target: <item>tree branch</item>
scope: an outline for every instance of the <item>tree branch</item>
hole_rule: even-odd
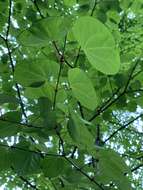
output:
[[[98,187],[100,188],[98,189],[104,190],[104,187],[103,189],[102,185],[99,184],[95,179],[91,177],[86,173],[78,166],[70,159],[66,157],[64,157],[73,167],[87,178],[90,180],[88,181],[90,181],[96,185]]]
[[[9,12],[8,19],[7,23],[8,25],[6,33],[6,38],[5,38],[1,36],[0,37],[4,40],[6,47],[8,51],[8,54],[11,67],[13,75],[14,75],[15,70],[12,58],[11,51],[9,46],[8,39],[10,28],[11,22],[12,6],[12,0],[10,0],[9,3]],[[15,83],[15,89],[16,87],[17,94],[19,101],[22,113],[25,118],[26,123],[28,122],[27,120],[27,116],[25,110],[25,109],[21,96],[19,87],[17,83]]]
[[[94,5],[91,12],[90,16],[93,16],[95,9],[98,3],[98,0],[95,0],[94,3]]]
[[[52,42],[54,47],[55,47],[56,50],[58,55],[60,58],[60,60],[62,56],[63,62],[64,62],[71,68],[73,68],[73,66],[69,64],[67,60],[66,60],[64,55],[63,54],[59,49],[57,46],[56,42],[54,41]]]
[[[143,167],[143,164],[139,164],[139,165],[132,169],[131,168],[131,172],[134,172],[142,167]]]
[[[11,149],[21,150],[22,151],[31,153],[36,154],[43,157],[45,156],[58,157],[62,157],[60,155],[56,154],[48,153],[44,153],[32,150],[23,148],[21,147],[13,146],[15,145],[9,146],[10,145],[0,143],[0,147],[3,147]]]
[[[9,9],[8,18],[7,25],[8,23],[6,34],[6,40],[8,40],[9,33],[11,24],[11,20],[12,10],[12,0],[9,0]]]
[[[59,81],[60,83],[60,78],[63,66],[64,62],[64,54],[66,42],[66,38],[65,36],[64,49],[63,47],[63,51],[61,54],[57,47],[56,43],[54,40],[53,44],[57,51],[58,53],[59,51],[60,61],[60,66],[58,75],[57,79],[57,83],[56,84],[54,97],[53,104],[53,109],[55,109],[56,103],[56,99],[58,91]]]
[[[77,103],[79,107],[80,114],[83,119],[85,118],[84,115],[82,106],[80,102],[78,101]]]
[[[31,184],[33,183],[30,183],[27,179],[22,176],[18,176],[26,185],[32,188],[33,189],[38,190],[40,189],[36,187],[38,186]]]
[[[0,146],[2,147],[9,148],[13,148],[15,149],[24,151],[37,154],[41,156],[41,155],[43,156],[47,156],[60,157],[64,158],[68,162],[77,170],[83,175],[87,178],[92,182],[98,186],[101,190],[104,190],[104,188],[91,177],[85,172],[81,169],[80,168],[79,166],[74,163],[74,162],[69,159],[71,158],[69,158],[64,155],[55,154],[49,153],[42,153],[32,150],[30,150],[19,147],[6,145],[7,144],[1,144],[0,142]]]
[[[74,67],[77,67],[77,63],[80,55],[81,47],[81,45],[78,50],[78,52],[74,63]]]
[[[64,142],[61,136],[59,130],[58,132],[56,127],[55,131],[56,129],[56,133],[59,139],[61,147],[62,147],[62,156],[63,156],[67,155],[65,153],[64,146]],[[60,150],[59,153],[61,152]],[[59,147],[59,149],[60,149],[60,148]]]
[[[135,118],[130,121],[126,124],[122,126],[112,133],[104,142],[105,143],[115,136],[118,132],[126,128],[127,127],[131,124],[138,119],[143,116],[143,113],[141,114]]]
[[[140,60],[137,60],[131,71],[125,86],[122,92],[116,97],[115,96],[120,90],[120,88],[116,89],[118,90],[114,92],[116,93],[112,93],[114,94],[105,102],[106,103],[102,105],[97,111],[89,120],[90,121],[94,120],[94,119],[106,110],[116,102],[124,95],[125,95],[126,92],[127,94],[127,89],[131,80],[132,80],[132,76],[134,72],[134,71],[136,68],[139,62],[138,61]]]
[[[131,80],[132,80],[132,76],[139,62],[139,60],[137,60],[131,71],[126,84],[124,88],[124,92],[126,92],[127,89]]]
[[[39,8],[38,4],[37,4],[36,0],[31,0],[33,3],[39,14],[42,19],[45,18],[43,14],[42,14],[40,9]]]
[[[107,101],[102,104],[97,110],[96,113],[87,121],[92,121],[93,120],[102,113],[115,102],[120,98],[119,95],[116,99],[115,96],[116,94],[117,96],[117,94],[120,90],[120,88],[118,88]]]
[[[18,122],[14,121],[10,120],[12,121],[2,118],[3,116],[3,114],[0,118],[0,121],[6,122],[11,124],[20,125],[25,127],[29,127],[37,129],[44,129],[41,127],[35,126],[31,124],[23,123]]]

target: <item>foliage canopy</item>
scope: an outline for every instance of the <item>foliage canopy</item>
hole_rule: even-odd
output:
[[[143,52],[143,32],[142,28],[143,12],[143,0],[137,0],[25,0],[0,0],[0,124],[0,183],[10,190],[19,188],[23,189],[50,190],[141,190],[143,186],[143,147],[142,143],[143,137]]]

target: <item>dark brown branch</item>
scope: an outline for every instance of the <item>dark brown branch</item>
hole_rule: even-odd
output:
[[[71,68],[75,68],[70,64],[69,63],[65,58],[64,56],[64,62]]]
[[[74,146],[73,150],[70,157],[73,159],[76,151],[77,151],[77,146]]]
[[[104,142],[105,143],[115,136],[118,132],[124,129],[130,125],[131,124],[138,119],[143,116],[143,114],[140,114],[140,115],[130,121],[126,124],[122,126],[119,128],[108,137]]]
[[[5,42],[5,38],[1,35],[0,34],[0,38]]]
[[[36,187],[38,186],[31,184],[33,183],[30,183],[27,179],[22,176],[18,176],[26,185],[32,188],[33,189],[38,190],[40,189]]]
[[[94,3],[94,5],[91,12],[90,16],[93,16],[95,9],[98,3],[98,0],[95,0]]]
[[[78,103],[80,114],[83,119],[85,118],[84,115],[82,106],[80,102],[78,100],[77,104]]]
[[[10,145],[0,143],[0,147],[3,147],[11,149],[21,150],[22,151],[31,153],[36,154],[40,156],[42,155],[42,157],[46,156],[57,157],[61,157],[61,155],[49,153],[43,153],[36,151],[28,149],[22,148],[23,147],[19,147],[12,145],[14,146],[8,146]]]
[[[107,109],[108,107],[109,105],[109,107],[120,98],[119,96],[116,98],[114,98],[116,94],[117,95],[120,90],[120,88],[118,88],[107,101],[102,104],[104,105],[102,105],[98,108],[96,112],[88,121],[92,121],[93,120]]]
[[[25,177],[22,176],[17,174],[18,177],[25,183],[27,187],[31,187],[32,189],[39,190],[36,185],[34,185],[28,181]],[[15,167],[11,166],[11,169],[15,172],[14,168]]]
[[[58,178],[62,188],[66,187],[65,186],[63,181],[60,177]]]
[[[132,169],[131,168],[131,172],[134,172],[142,167],[143,167],[143,164],[139,164],[139,165]]]
[[[25,127],[29,127],[37,129],[44,129],[41,127],[35,126],[31,124],[23,123],[18,122],[14,121],[10,120],[12,121],[2,118],[3,116],[3,114],[0,118],[0,121],[6,122],[12,124],[19,125]]]
[[[55,109],[56,103],[56,99],[58,91],[58,88],[60,80],[61,73],[62,71],[63,63],[64,62],[60,61],[60,66],[59,70],[56,84],[54,97],[53,104],[53,109]]]
[[[78,52],[74,63],[74,67],[78,66],[77,65],[78,60],[80,55],[81,47],[81,45],[78,50]]]
[[[31,153],[36,154],[42,157],[42,158],[46,156],[58,157],[62,157],[61,156],[57,154],[47,153],[43,153],[38,151],[26,149],[21,147],[13,146],[8,146],[10,145],[0,143],[1,148],[2,147],[14,149],[19,150],[26,152],[27,152]]]
[[[127,93],[132,93],[139,92],[143,92],[143,89],[137,89],[133,90],[131,89],[126,92]]]
[[[119,87],[117,90],[117,92],[113,93],[113,95],[105,102],[106,103],[102,105],[97,111],[89,120],[90,121],[94,120],[95,118],[105,111],[116,102],[124,95],[126,94],[127,90],[128,87],[131,80],[132,80],[132,76],[134,72],[134,71],[136,68],[139,62],[137,61],[139,60],[137,60],[131,71],[125,86],[122,92],[115,98],[114,98],[117,93],[120,89]]]
[[[99,184],[95,179],[91,177],[78,166],[73,162],[70,158],[64,157],[74,168],[87,178],[90,180],[88,181],[90,181],[96,185],[99,189],[104,190],[104,187],[103,189],[102,185]]]
[[[8,23],[6,34],[6,41],[8,38],[11,24],[11,22],[12,8],[12,0],[9,0],[9,9],[8,18],[7,25]]]
[[[70,68],[73,68],[73,66],[69,64],[67,60],[66,60],[64,55],[62,55],[64,53],[61,53],[58,47],[57,46],[56,42],[54,41],[52,42],[54,47],[56,50],[59,57],[59,59],[61,59],[61,55],[64,63],[65,62]],[[64,43],[64,45],[65,45],[65,44]]]
[[[45,18],[43,14],[42,14],[40,9],[39,8],[38,4],[37,4],[36,0],[31,0],[33,3],[40,16],[42,19]]]
[[[96,129],[97,132],[95,133],[97,133],[95,141],[95,145],[100,146],[101,144],[101,140],[100,135],[101,137],[100,130],[100,126],[101,125],[97,124]]]
[[[53,181],[49,178],[49,182],[50,181],[52,185],[55,190],[58,190],[56,186]]]
[[[25,121],[27,122],[27,115],[26,114],[24,105],[22,99],[20,92],[20,89],[17,83],[15,83],[15,87],[17,92],[17,94],[21,108],[23,116],[25,117]],[[15,70],[13,62],[11,53],[7,39],[5,39],[5,42],[8,52],[10,63],[12,70],[14,76],[14,74]]]
[[[137,60],[131,71],[126,84],[124,90],[125,93],[127,89],[131,80],[132,80],[132,76],[139,62],[138,60]]]
[[[59,139],[61,147],[62,147],[62,156],[63,156],[67,155],[65,153],[64,146],[64,142],[61,136],[59,131],[56,129],[55,128],[56,132],[56,133]],[[59,153],[61,152],[60,150]]]
[[[48,156],[59,157],[63,157],[68,162],[78,171],[92,182],[98,186],[101,190],[105,190],[104,189],[102,186],[86,173],[77,165],[72,161],[71,162],[70,158],[66,157],[65,155],[61,155],[49,153],[42,153],[32,150],[30,150],[19,147],[6,145],[7,144],[1,144],[0,142],[0,146],[7,148],[10,148],[24,151],[34,153],[39,155],[39,156],[43,155],[41,156]]]
[[[9,58],[12,71],[13,75],[14,75],[15,70],[12,58],[11,51],[9,46],[8,39],[10,28],[11,22],[12,6],[12,0],[10,0],[9,3],[9,9],[8,22],[7,20],[8,24],[7,22],[8,25],[6,33],[6,38],[5,38],[2,36],[0,36],[4,41],[7,49],[8,50],[8,54]],[[27,116],[25,110],[25,109],[21,96],[19,87],[17,83],[15,83],[15,87],[17,92],[17,94],[21,108],[23,116],[25,117],[25,121],[27,122]]]

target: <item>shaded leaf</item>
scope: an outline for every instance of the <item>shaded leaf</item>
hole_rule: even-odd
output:
[[[78,68],[74,68],[76,69],[70,69],[68,75],[68,77],[73,94],[80,103],[87,108],[91,110],[94,110],[96,108],[98,101],[98,99],[95,91],[91,81],[90,80],[86,74],[85,72]]]

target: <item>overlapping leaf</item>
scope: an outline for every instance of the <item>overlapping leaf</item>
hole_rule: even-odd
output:
[[[96,107],[98,103],[98,99],[96,93],[92,84],[92,83],[88,77],[85,72],[78,68],[73,69],[69,70],[68,77],[73,94],[78,101],[80,101],[82,105],[91,110],[94,110]]]
[[[101,22],[94,18],[86,16],[79,18],[75,23],[73,27],[73,32],[75,37],[81,46],[81,47],[84,51],[89,61],[93,67],[102,72],[106,74],[115,74],[119,71],[120,65],[119,53],[116,47],[115,42],[115,41],[112,35],[109,31]]]

